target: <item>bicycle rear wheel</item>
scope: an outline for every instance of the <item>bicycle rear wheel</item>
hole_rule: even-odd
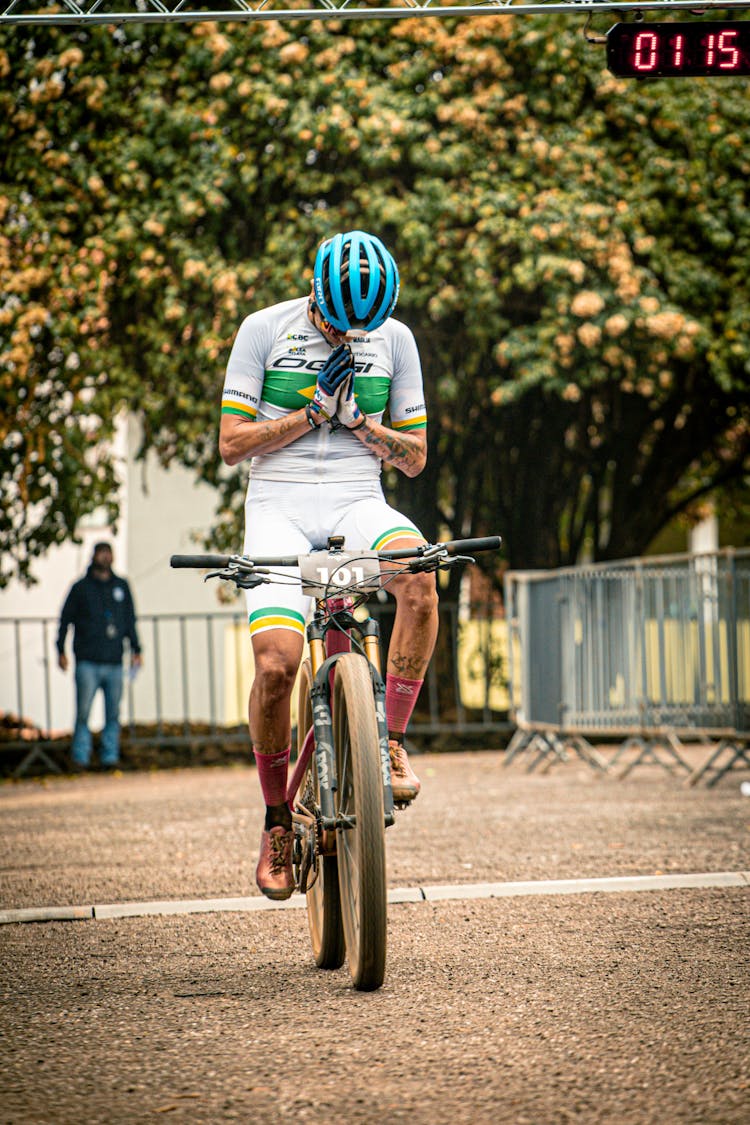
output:
[[[329,840],[315,838],[314,846],[317,857],[317,877],[306,894],[308,924],[315,963],[320,969],[339,969],[345,960],[345,946],[338,879],[336,854],[321,854],[321,845],[327,852]],[[306,734],[312,724],[312,706],[311,697],[312,675],[310,661],[306,660],[302,664],[298,701],[298,746],[300,750]],[[308,768],[303,776],[299,791],[303,804],[311,813],[319,809],[319,788],[315,756],[313,752]],[[335,839],[330,839],[331,846],[335,846]]]
[[[338,790],[335,795],[336,811],[341,823],[337,830],[338,873],[347,958],[354,987],[364,991],[377,989],[383,982],[385,970],[387,909],[383,783],[378,733],[370,669],[367,660],[361,654],[348,654],[339,658],[336,665],[333,714]]]

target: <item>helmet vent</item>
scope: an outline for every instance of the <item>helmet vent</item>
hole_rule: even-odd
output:
[[[398,271],[393,258],[379,239],[362,231],[353,231],[333,237],[321,246],[316,257],[314,283],[316,299],[325,318],[339,330],[345,332],[352,328],[374,330],[390,316],[398,298],[399,284]]]

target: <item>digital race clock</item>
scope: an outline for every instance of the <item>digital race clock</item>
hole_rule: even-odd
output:
[[[607,67],[613,74],[624,77],[734,76],[750,75],[750,21],[696,22],[689,23],[618,23],[607,32]]]

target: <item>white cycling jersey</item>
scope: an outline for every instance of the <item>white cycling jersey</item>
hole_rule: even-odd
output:
[[[229,358],[222,397],[222,413],[235,414],[250,420],[275,420],[306,405],[314,396],[318,373],[333,349],[307,317],[308,297],[303,297],[265,308],[246,317],[239,329]],[[388,411],[390,427],[401,432],[422,429],[427,425],[420,360],[413,334],[405,324],[390,317],[377,329],[349,340],[355,363],[354,390],[360,410],[379,423]],[[333,432],[324,424],[281,449],[252,458],[251,472],[253,479],[317,483],[376,480],[381,472],[381,460],[345,428]]]

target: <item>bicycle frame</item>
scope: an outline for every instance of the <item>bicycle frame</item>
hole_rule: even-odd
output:
[[[307,632],[311,659],[303,663],[299,691],[298,722],[298,758],[286,791],[294,822],[293,861],[296,887],[307,895],[307,911],[315,963],[319,968],[338,969],[347,958],[354,988],[370,991],[381,986],[385,971],[387,908],[385,828],[394,823],[394,803],[378,623],[369,616],[361,622],[354,615],[355,606],[363,606],[370,591],[387,588],[389,571],[431,572],[456,563],[475,561],[460,551],[498,549],[500,536],[381,551],[344,551],[343,537],[329,537],[327,551],[313,551],[301,556],[254,559],[244,556],[171,556],[172,567],[219,567],[206,576],[232,580],[238,588],[249,589],[280,577],[272,568],[298,567],[303,592],[313,598],[315,607]]]
[[[313,678],[311,693],[313,704],[313,726],[305,735],[287,792],[287,799],[293,803],[314,748],[324,830],[335,830],[334,800],[337,784],[333,741],[332,684],[335,665],[342,653],[326,653],[326,637],[333,628],[351,635],[352,630],[359,634],[362,650],[368,662],[373,688],[383,783],[384,809],[387,826],[394,822],[394,808],[385,706],[385,688],[381,671],[379,627],[371,617],[359,623],[350,612],[346,615],[344,628],[338,619],[343,611],[331,609],[338,595],[326,592],[325,597],[315,593],[315,611],[307,630]],[[172,555],[170,565],[175,568],[220,568],[205,576],[230,579],[240,588],[248,589],[263,581],[270,581],[268,567],[302,566],[304,560],[313,555],[252,559],[243,556],[207,555]],[[358,559],[369,556],[383,562],[414,562],[413,570],[436,570],[453,562],[474,562],[472,557],[459,552],[497,550],[501,545],[501,536],[484,537],[377,552],[371,551],[357,552]],[[332,555],[342,552],[344,541],[342,537],[330,537],[327,551]]]
[[[307,630],[313,679],[312,696],[313,726],[303,736],[298,729],[298,758],[287,789],[287,800],[293,804],[312,753],[314,752],[320,795],[322,829],[334,831],[340,824],[334,813],[334,794],[337,784],[333,739],[332,686],[336,663],[345,651],[327,652],[326,642],[334,629],[351,638],[352,631],[358,633],[370,668],[378,731],[383,789],[385,825],[390,826],[395,822],[385,702],[385,686],[381,672],[379,625],[372,617],[360,623],[346,609],[334,608],[333,603],[344,599],[317,599],[315,611]]]

